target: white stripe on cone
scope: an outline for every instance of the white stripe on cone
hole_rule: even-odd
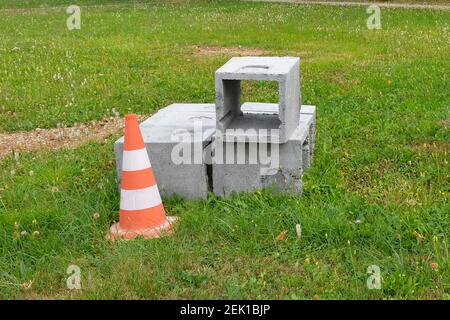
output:
[[[158,188],[156,184],[150,187],[136,190],[121,190],[120,209],[129,211],[140,210],[151,208],[156,206],[162,203]]]
[[[123,159],[122,170],[125,171],[136,171],[146,169],[151,167],[151,165],[147,152],[145,148],[136,150],[128,151],[123,151]]]

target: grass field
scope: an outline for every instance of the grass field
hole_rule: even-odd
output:
[[[65,21],[68,15],[61,8],[38,11],[0,11],[0,132],[56,127],[58,123],[70,125],[111,116],[113,107],[122,115],[131,111],[147,115],[173,102],[214,102],[214,71],[231,57],[224,47],[240,52],[258,50],[268,55],[292,55],[302,57],[302,103],[317,105],[317,140],[313,168],[306,174],[304,196],[277,195],[264,190],[223,200],[212,195],[205,201],[164,200],[167,213],[182,217],[173,236],[160,239],[110,243],[104,237],[111,223],[118,219],[119,197],[114,167],[113,142],[120,134],[70,150],[26,152],[0,160],[0,298],[136,298],[165,299],[169,298],[386,299],[450,299],[450,272],[449,243],[450,59],[449,31],[450,11],[382,9],[382,30],[367,30],[365,7],[330,7],[326,6],[197,1],[163,5],[159,3],[135,6],[123,3],[113,7],[82,7],[81,30],[68,31]],[[370,291],[366,286],[367,266],[376,265],[381,269],[382,289]],[[68,265],[80,266],[82,290],[67,290]],[[255,100],[271,99],[270,91],[248,86],[248,95]],[[2,7],[23,7],[23,2],[7,0]],[[295,224],[302,224],[303,234],[299,240],[295,232]],[[288,234],[283,242],[275,239],[285,229]],[[41,3],[59,5],[67,2],[54,0]],[[28,1],[30,7],[40,1]],[[104,1],[79,2],[100,4]]]

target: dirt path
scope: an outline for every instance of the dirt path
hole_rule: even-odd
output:
[[[361,2],[339,1],[319,1],[297,0],[243,0],[241,1],[254,2],[273,2],[286,3],[309,4],[329,5],[336,6],[368,6],[372,4],[376,4],[381,8],[392,8],[415,9],[419,9],[442,10],[450,10],[450,5],[442,5],[418,4],[396,3],[388,3],[366,2]]]
[[[337,6],[368,6],[372,4],[376,4],[380,7],[391,8],[418,9],[443,10],[450,10],[450,5],[440,4],[433,5],[429,4],[419,4],[397,3],[388,3],[366,2],[335,1],[327,1],[295,0],[242,0],[240,1],[253,2],[272,2],[287,3],[310,4],[328,5]],[[0,13],[25,14],[32,12],[45,13],[51,11],[65,11],[68,6],[58,6],[54,7],[26,8],[0,8]],[[100,9],[104,8],[107,9],[119,8],[126,6],[136,9],[144,9],[150,6],[144,3],[140,3],[128,4],[125,2],[121,3],[100,5],[90,5],[80,6],[82,10],[93,9]]]
[[[45,13],[53,11],[54,12],[61,12],[59,11],[65,12],[69,5],[64,6],[50,6],[23,8],[0,8],[0,13],[24,14],[29,13]],[[98,5],[80,5],[81,9],[106,9],[121,8],[125,6],[132,8],[145,8],[145,3],[141,4],[137,3],[135,4],[131,3],[131,4],[125,2],[123,3],[110,4]]]
[[[29,152],[41,150],[52,150],[66,148],[75,148],[81,144],[90,141],[101,141],[113,134],[118,133],[123,129],[123,119],[120,117],[110,117],[98,121],[94,121],[68,128],[38,129],[31,131],[23,131],[7,133],[0,133],[0,160],[9,155],[13,155],[13,152]],[[139,116],[140,120],[144,119],[144,116]]]

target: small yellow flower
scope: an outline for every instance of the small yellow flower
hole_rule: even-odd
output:
[[[36,230],[37,231],[33,231],[32,235],[35,237],[36,237],[40,235],[40,232]]]
[[[93,218],[95,219],[99,219],[100,215],[98,212],[96,212],[93,214]]]
[[[52,193],[56,193],[60,191],[59,190],[57,187],[52,187],[51,190]]]

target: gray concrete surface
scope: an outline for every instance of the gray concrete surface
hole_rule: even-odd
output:
[[[213,137],[213,147],[222,144],[222,157],[219,162],[217,160],[212,166],[212,172],[213,190],[216,195],[227,197],[234,193],[245,192],[250,192],[264,188],[271,187],[275,190],[287,192],[301,192],[303,186],[301,178],[305,169],[310,168],[313,148],[310,142],[312,140],[311,133],[311,129],[315,115],[315,107],[311,106],[305,111],[310,113],[300,115],[300,120],[295,130],[286,143],[280,144],[268,144],[268,149],[269,160],[278,155],[278,166],[274,168],[269,168],[270,166],[261,163],[261,159],[259,153],[261,147],[261,143],[242,142],[233,142],[221,141],[220,137]],[[265,104],[257,106],[253,105],[246,105],[244,109],[247,111],[270,113],[275,111],[276,105]],[[230,151],[234,152],[234,157],[235,164],[231,164],[227,163],[227,153]],[[250,150],[258,154],[257,162],[251,161]],[[236,163],[238,158],[245,161],[244,163]],[[239,152],[244,155],[239,158]]]
[[[215,118],[214,105],[202,104],[175,104],[161,110],[140,125],[144,140],[161,195],[168,196],[176,194],[187,199],[193,199],[206,198],[208,192],[211,188],[207,168],[203,159],[195,159],[194,154],[200,154],[200,158],[205,156],[205,148],[210,143],[215,130]],[[192,152],[184,163],[173,163],[172,152],[177,151],[176,146],[181,147],[185,150],[201,150],[196,153]],[[116,161],[119,180],[121,176],[123,145],[123,137],[115,142]],[[201,131],[196,132],[196,123],[202,124]],[[189,138],[191,142],[180,145],[180,141],[186,142]],[[182,158],[182,149],[176,159]]]

